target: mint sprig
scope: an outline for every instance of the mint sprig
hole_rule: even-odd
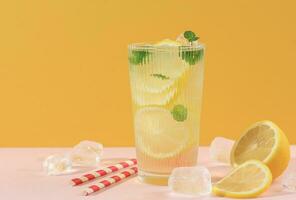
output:
[[[129,60],[131,64],[136,64],[134,65],[142,64],[146,64],[148,61],[148,57],[150,54],[151,53],[146,50],[133,50],[130,55]]]
[[[183,35],[184,35],[184,39],[185,37],[188,41],[189,42],[193,42],[198,40],[200,38],[198,37],[197,37],[195,33],[191,31],[185,31]]]
[[[173,109],[172,108],[171,113],[173,117],[176,121],[181,122],[185,121],[187,118],[187,108],[184,106],[180,104],[179,105],[175,105]]]
[[[184,50],[180,49],[179,52],[180,50],[179,56],[186,62],[190,65],[193,65],[197,63],[197,62],[203,58],[204,53],[203,49],[195,50],[186,50],[186,49]]]
[[[203,49],[197,49],[191,48],[193,49],[187,48],[185,46],[185,48],[181,46],[179,49],[179,56],[186,62],[190,65],[194,65],[195,64],[200,60],[202,59],[204,53]],[[190,31],[185,31],[183,34],[184,38],[187,39],[188,42],[190,42],[190,47],[192,44],[192,42],[197,41],[199,38],[194,32]]]
[[[171,79],[169,77],[162,74],[151,74],[151,76],[164,80]]]

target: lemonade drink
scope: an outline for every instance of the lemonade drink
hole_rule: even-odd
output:
[[[154,184],[167,184],[167,179],[172,170],[176,167],[185,166],[192,166],[196,165],[197,159],[199,136],[201,105],[203,84],[204,68],[203,61],[204,49],[202,45],[194,43],[184,45],[174,41],[166,40],[155,45],[141,44],[135,44],[129,45],[129,66],[130,82],[132,94],[135,136],[137,159],[138,159],[139,177],[142,181]]]

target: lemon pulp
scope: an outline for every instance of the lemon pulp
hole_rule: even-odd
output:
[[[269,168],[265,164],[260,161],[255,160],[251,160],[244,163],[237,167],[232,171],[225,177],[213,186],[213,193],[219,196],[222,196],[238,198],[246,198],[255,197],[266,191],[270,185],[272,181],[272,175]]]
[[[240,165],[246,161],[253,159],[261,161],[267,165],[270,169],[273,175],[273,178],[275,178],[282,174],[282,173],[286,168],[290,159],[290,146],[287,138],[280,128],[277,125],[270,121],[262,121],[254,124],[237,140],[232,150],[231,157],[231,161],[234,166]]]

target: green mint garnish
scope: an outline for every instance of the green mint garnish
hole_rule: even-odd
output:
[[[200,38],[198,37],[197,37],[195,33],[191,31],[185,31],[184,34],[183,34],[186,39],[190,42],[196,41]]]
[[[204,53],[203,49],[195,50],[186,50],[186,49],[184,50],[180,49],[180,54],[179,52],[180,57],[190,65],[194,65],[195,64],[200,60],[202,59]]]
[[[198,61],[202,59],[203,55],[204,54],[203,49],[196,50],[188,49],[181,47],[179,49],[179,56],[190,65],[193,65],[197,63]],[[188,40],[192,46],[192,42],[196,41],[199,39],[194,32],[190,31],[185,31],[183,34],[184,38]]]
[[[171,113],[173,117],[176,121],[181,122],[185,121],[187,118],[187,108],[184,106],[180,104],[179,105],[175,105],[173,109],[172,108]]]
[[[150,53],[146,50],[133,50],[129,58],[130,63],[137,65],[140,64],[146,64],[148,61],[148,57]]]
[[[151,76],[162,79],[163,80],[171,79],[169,77],[162,74],[151,74]]]

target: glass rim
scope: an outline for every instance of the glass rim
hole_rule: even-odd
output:
[[[199,43],[196,45],[188,46],[190,45],[173,46],[168,46],[170,45],[164,46],[156,46],[151,44],[143,43],[132,43],[128,45],[128,49],[131,50],[169,50],[167,51],[179,49],[184,50],[198,50],[203,49],[205,48],[204,44],[200,43]]]

